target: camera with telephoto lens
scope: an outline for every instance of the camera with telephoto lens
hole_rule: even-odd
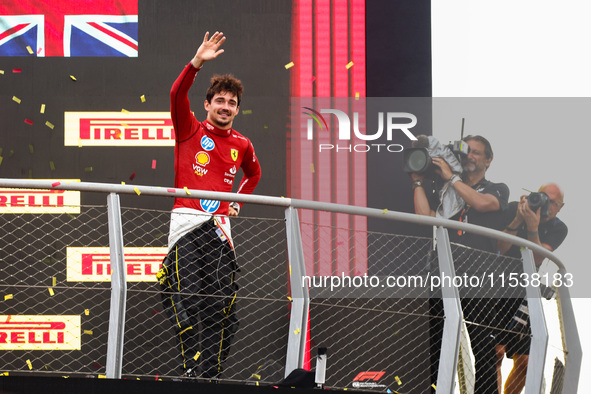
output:
[[[546,193],[542,192],[532,192],[527,198],[528,204],[531,210],[535,212],[540,207],[540,213],[541,217],[547,217],[549,214],[549,208],[550,198]]]
[[[451,165],[454,158],[460,163],[462,158],[468,155],[470,148],[468,144],[464,141],[455,141],[451,142],[447,145],[440,144],[438,140],[431,136],[419,135],[411,148],[404,149],[403,166],[403,170],[408,173],[414,173],[425,174],[430,173],[432,161],[432,157],[441,157]]]

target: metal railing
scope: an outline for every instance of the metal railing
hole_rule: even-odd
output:
[[[136,274],[144,268],[151,273],[157,269],[145,262],[130,266],[126,247],[160,247],[160,258],[165,254],[169,212],[119,207],[119,194],[221,200],[281,207],[285,208],[285,220],[232,218],[240,266],[244,269],[239,298],[243,303],[241,325],[228,363],[227,380],[272,383],[278,373],[257,373],[263,365],[284,365],[281,377],[304,365],[311,347],[330,345],[327,380],[333,387],[346,387],[348,383],[343,377],[361,371],[373,371],[373,366],[390,359],[395,371],[390,371],[398,385],[405,384],[422,392],[436,384],[426,371],[433,368],[432,349],[437,348],[438,363],[436,381],[437,392],[454,392],[457,372],[466,364],[465,356],[459,363],[462,326],[494,325],[494,318],[472,321],[464,319],[462,305],[465,299],[479,299],[476,309],[489,312],[494,298],[520,298],[520,294],[507,295],[474,293],[461,294],[452,282],[442,283],[434,292],[420,286],[395,287],[363,286],[327,290],[329,286],[313,286],[306,274],[301,236],[314,236],[300,229],[311,224],[299,222],[298,209],[357,215],[437,227],[436,254],[431,239],[367,232],[369,244],[381,247],[380,256],[371,256],[380,263],[372,272],[353,274],[349,280],[368,275],[381,281],[391,277],[418,278],[457,276],[472,269],[461,262],[490,267],[492,261],[501,267],[508,267],[516,261],[448,243],[447,229],[466,231],[523,246],[521,268],[528,276],[534,274],[533,252],[551,260],[563,276],[567,272],[563,263],[551,252],[526,240],[493,230],[459,222],[393,211],[283,198],[144,186],[77,182],[69,183],[35,180],[0,179],[2,188],[57,190],[108,193],[106,207],[85,207],[78,216],[65,214],[42,220],[39,214],[24,214],[19,220],[4,214],[2,258],[5,266],[2,284],[6,302],[17,298],[14,293],[22,294],[22,302],[5,308],[6,322],[17,321],[16,315],[39,314],[36,305],[47,304],[42,313],[65,316],[80,325],[85,344],[81,347],[74,338],[68,349],[69,336],[56,338],[46,330],[26,337],[18,333],[10,342],[17,350],[3,352],[4,370],[89,374],[104,371],[107,377],[136,376],[177,377],[174,339],[160,308],[159,291],[151,281],[133,281],[127,274]],[[530,284],[524,290],[529,305],[532,338],[526,385],[526,393],[542,392],[544,363],[548,336],[539,288]],[[558,293],[565,358],[563,393],[577,393],[582,353],[568,287],[559,286]],[[90,257],[90,272],[103,280],[73,279],[69,261],[67,279],[57,263],[62,263],[64,245],[110,247],[96,251],[99,257]],[[39,347],[19,346],[29,338],[35,344],[43,342],[65,344],[62,355],[51,350],[39,355]],[[48,289],[52,300],[40,299],[40,289]],[[393,324],[397,328],[381,338],[377,333],[392,329]],[[420,350],[418,344],[425,341],[432,344]],[[110,290],[104,282],[105,275],[110,275]],[[146,368],[154,359],[161,366]],[[505,325],[490,328],[506,332]],[[356,380],[362,383],[371,380],[366,376]],[[442,311],[431,313],[438,303]],[[365,387],[388,389],[377,384]],[[401,366],[394,360],[403,358]],[[73,249],[68,254],[82,253]]]

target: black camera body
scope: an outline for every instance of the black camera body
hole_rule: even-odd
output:
[[[547,217],[549,214],[549,208],[550,198],[546,193],[542,192],[532,192],[527,198],[528,204],[531,210],[535,212],[539,207],[541,217]]]
[[[451,142],[447,145],[438,145],[434,150],[432,142],[431,145],[427,136],[420,135],[412,148],[408,148],[403,151],[403,170],[408,173],[416,173],[433,175],[431,165],[432,157],[443,157],[449,163],[451,154],[460,162],[462,158],[468,155],[470,148],[468,144],[464,141],[455,141]],[[446,157],[447,152],[451,153]]]

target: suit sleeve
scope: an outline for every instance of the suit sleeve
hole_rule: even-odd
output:
[[[175,136],[177,143],[182,142],[190,137],[191,132],[195,129],[194,124],[198,122],[190,109],[190,103],[188,97],[188,92],[194,81],[197,73],[200,70],[194,67],[189,63],[183,70],[172,86],[170,94],[171,104],[170,112],[175,132]]]
[[[261,177],[261,168],[258,160],[255,154],[253,145],[249,140],[248,144],[249,144],[246,154],[245,154],[242,162],[241,167],[244,173],[241,183],[238,189],[238,193],[247,194],[252,194],[256,187]],[[243,203],[240,203],[241,208],[242,207]]]

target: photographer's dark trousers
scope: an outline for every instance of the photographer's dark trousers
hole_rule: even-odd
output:
[[[220,230],[212,219],[181,238],[170,251],[163,262],[163,267],[158,275],[162,290],[164,307],[175,328],[184,370],[201,371],[201,378],[218,378],[222,371],[222,364],[229,353],[231,342],[238,325],[235,302],[237,293],[237,286],[235,279],[237,269],[235,255],[228,241],[220,237]]]

